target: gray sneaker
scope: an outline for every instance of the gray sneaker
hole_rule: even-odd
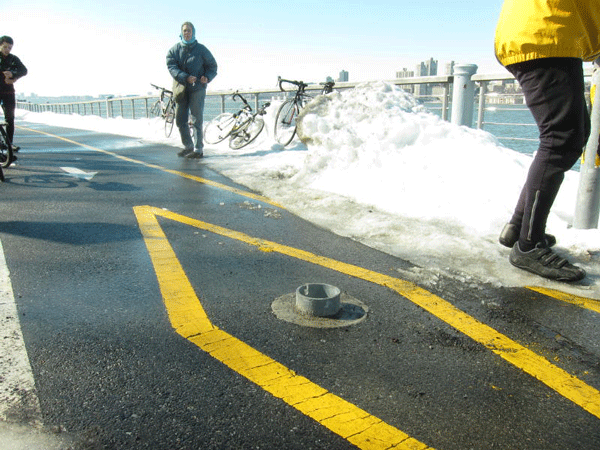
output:
[[[180,157],[185,157],[194,151],[193,150],[192,148],[186,148],[179,152],[178,155]]]
[[[188,153],[186,156],[186,158],[191,159],[198,159],[203,158],[203,152],[201,151],[195,151]]]
[[[514,266],[546,278],[558,281],[571,282],[581,281],[586,276],[586,272],[582,269],[569,263],[566,259],[559,256],[553,252],[550,248],[540,246],[540,244],[532,250],[527,252],[522,252],[519,247],[517,242],[513,247],[509,257],[510,263]]]

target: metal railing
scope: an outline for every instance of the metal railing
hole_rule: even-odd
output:
[[[416,98],[423,102],[427,102],[428,109],[439,114],[443,120],[450,120],[454,123],[487,130],[502,141],[521,141],[532,147],[537,145],[537,128],[526,107],[518,108],[513,104],[523,104],[523,96],[519,92],[508,95],[491,92],[489,88],[492,83],[515,80],[509,72],[498,74],[468,74],[466,80],[472,84],[471,92],[467,92],[464,106],[456,104],[462,101],[460,90],[454,88],[455,75],[404,78],[384,80],[386,83],[395,85],[414,94]],[[127,119],[149,118],[154,104],[159,98],[155,95],[100,99],[88,101],[58,103],[34,103],[18,101],[16,107],[35,112],[49,112],[65,114],[94,115],[107,118],[120,117]],[[209,120],[224,111],[235,112],[240,105],[232,100],[232,94],[239,92],[253,102],[257,110],[261,101],[270,101],[274,98],[284,98],[287,94],[277,87],[263,89],[208,91],[205,106],[205,120]],[[525,111],[526,121],[512,122],[485,121],[485,116],[488,109],[499,111]],[[362,83],[338,82],[335,86],[336,90],[351,89]],[[317,92],[323,88],[318,84],[311,84],[306,90]],[[531,128],[531,132],[524,133],[516,130],[525,127]],[[471,107],[476,110],[476,119],[472,120]],[[586,71],[586,77],[591,76],[591,69]],[[465,65],[469,68],[477,66]],[[418,93],[425,90],[425,94]]]
[[[61,114],[95,115],[106,118],[121,117],[131,119],[148,118],[150,115],[151,107],[158,98],[157,96],[129,96],[131,97],[112,98],[75,102],[70,102],[36,103],[21,101],[17,101],[17,108],[33,112],[51,112]]]
[[[120,117],[127,119],[134,119],[151,117],[151,108],[158,99],[158,94],[149,96],[135,96],[116,98],[110,98],[77,102],[69,102],[35,103],[23,101],[17,101],[18,108],[34,112],[50,112],[62,114],[94,115],[107,118]],[[281,91],[277,88],[262,89],[207,91],[207,103],[205,107],[205,114],[208,119],[222,112],[238,109],[239,105],[231,100],[233,93],[238,92],[254,101],[255,107],[259,106],[260,100],[279,96],[285,97],[286,93]],[[388,80],[384,80],[384,82],[404,87],[433,84],[441,87],[443,94],[437,97],[443,97],[442,106],[442,117],[446,120],[448,116],[449,92],[453,76],[433,76]],[[362,83],[343,82],[345,83],[336,83],[335,89],[340,90],[353,88]],[[311,84],[306,90],[317,92],[322,90],[322,86],[318,84]]]

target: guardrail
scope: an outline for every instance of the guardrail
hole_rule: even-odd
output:
[[[134,96],[102,99],[78,102],[70,102],[36,103],[17,101],[18,108],[34,112],[51,112],[61,114],[95,115],[106,118],[121,117],[128,119],[146,118],[151,117],[152,106],[158,99],[158,94],[149,96]],[[208,91],[205,107],[205,115],[207,119],[229,110],[238,110],[240,105],[230,100],[235,91],[252,98],[257,108],[261,99],[287,95],[278,88]],[[452,83],[452,76],[433,76],[388,80],[383,81],[388,83],[401,86],[424,85],[434,85],[443,86],[444,92],[444,100],[442,108],[442,118],[448,119],[449,89]],[[341,83],[337,82],[335,86],[336,90],[350,89],[362,83],[347,82]],[[322,86],[317,84],[310,84],[306,91],[322,91]]]
[[[151,109],[158,98],[157,94],[148,96],[133,96],[117,98],[110,98],[78,102],[33,103],[21,101],[17,101],[17,108],[35,112],[51,112],[63,114],[95,115],[106,118],[119,117],[134,119],[151,117]],[[438,111],[443,120],[452,120],[451,116],[462,112],[450,111],[450,107],[457,103],[455,99],[456,93],[452,91],[455,75],[444,75],[441,76],[418,77],[383,80],[384,82],[395,85],[412,92],[419,86],[432,86],[435,91],[425,95],[415,95],[419,100],[434,100],[430,109]],[[493,82],[515,79],[508,72],[500,74],[473,74],[469,80],[477,85],[467,103],[477,107],[476,128],[483,129],[486,125],[497,126],[523,126],[523,123],[510,122],[502,123],[485,121],[485,111],[490,105],[488,98],[498,98],[497,94],[488,92],[489,85]],[[230,99],[235,90],[225,90],[221,91],[208,91],[205,115],[207,120],[223,112],[237,110],[239,106]],[[267,100],[279,96],[283,97],[287,94],[274,87],[270,89],[257,89],[239,90],[240,94],[251,97],[258,108],[260,100]],[[337,82],[335,90],[349,89],[363,83]],[[317,84],[308,86],[308,91],[320,91],[322,87]],[[520,99],[523,104],[521,93],[502,97]],[[498,137],[502,139],[522,140],[522,138],[507,136]],[[498,109],[502,109],[502,103],[492,103]],[[473,126],[472,121],[467,120],[466,126]],[[527,126],[536,127],[532,120]],[[585,75],[591,77],[591,69]],[[522,110],[526,112],[527,108],[523,106]],[[457,117],[453,122],[459,122]],[[534,141],[537,139],[524,139]]]
[[[76,102],[34,103],[21,101],[17,101],[17,108],[35,112],[50,112],[62,114],[96,115],[101,117],[110,118],[119,116],[124,118],[135,119],[146,117],[150,117],[150,113],[151,107],[158,98],[157,96],[129,96],[131,97],[113,98]]]
[[[428,109],[437,112],[443,120],[450,120],[454,123],[487,130],[501,140],[528,142],[531,147],[537,144],[537,128],[529,113],[524,113],[529,122],[497,122],[485,120],[486,110],[493,108],[499,111],[528,111],[527,107],[517,108],[511,105],[524,103],[522,94],[500,95],[489,91],[490,84],[500,81],[515,80],[509,72],[498,74],[477,74],[475,65],[455,66],[455,75],[419,77],[392,79],[383,81],[400,87],[411,92],[417,91],[421,86],[428,86],[427,95],[415,95],[419,100],[428,101]],[[34,103],[18,101],[16,107],[35,112],[52,112],[62,114],[96,115],[104,118],[121,117],[128,119],[148,118],[152,116],[151,111],[159,96],[134,96],[65,103]],[[231,98],[234,93],[239,92],[253,101],[257,110],[261,101],[270,101],[274,97],[285,97],[287,93],[280,91],[278,87],[260,89],[208,91],[205,106],[205,120],[209,120],[224,111],[236,112],[239,107]],[[498,130],[515,130],[519,127],[530,127],[532,137],[522,137],[522,132],[503,133]],[[335,90],[351,89],[362,83],[346,82],[335,84]],[[320,91],[322,86],[315,84],[308,86],[307,91]],[[490,102],[492,98],[497,100],[501,98],[508,99],[509,106],[500,101]],[[589,68],[586,72],[586,77],[590,77],[593,71]],[[459,84],[454,82],[457,76],[462,77]],[[476,106],[476,120],[471,119]],[[461,73],[460,67],[466,68],[467,72]]]
[[[36,103],[17,101],[17,108],[35,112],[52,112],[62,114],[96,115],[104,118],[121,117],[128,119],[149,118],[152,107],[158,98],[158,94],[148,96],[133,96],[102,99],[78,102],[52,103]],[[417,86],[434,86],[435,92],[424,95],[414,95],[419,99],[436,99],[439,103],[440,116],[445,120],[459,121],[457,117],[452,120],[451,115],[457,115],[463,113],[455,109],[450,114],[450,106],[456,104],[457,92],[451,92],[454,82],[455,75],[433,76],[392,79],[383,81],[412,91]],[[207,91],[207,99],[214,99],[205,106],[205,114],[208,119],[228,110],[236,110],[238,105],[230,100],[233,93],[238,92],[253,99],[257,108],[261,99],[287,95],[277,88],[267,89]],[[488,85],[493,82],[515,79],[507,72],[500,74],[473,74],[470,78],[471,83],[477,83],[479,88],[473,90],[471,97],[467,99],[466,105],[478,105],[477,112],[476,128],[481,129],[486,125],[523,125],[519,123],[498,123],[485,121],[485,111],[488,106],[486,99],[496,95],[488,92]],[[338,83],[334,86],[336,90],[340,90],[353,88],[362,83],[348,82]],[[308,86],[307,91],[320,91],[322,86],[315,84]],[[591,69],[586,71],[586,77],[591,76]],[[473,126],[472,121],[467,121],[466,126]],[[519,93],[511,96],[523,98]]]
[[[502,141],[512,141],[514,146],[524,151],[532,151],[537,145],[537,131],[536,126],[526,107],[521,107],[527,122],[504,122],[485,121],[485,110],[492,107],[499,111],[515,111],[515,107],[495,103],[491,105],[488,100],[492,98],[497,98],[497,94],[488,91],[489,85],[495,82],[514,79],[510,73],[484,75],[473,73],[477,69],[475,65],[455,66],[455,75],[448,75],[391,79],[383,81],[413,93],[421,101],[426,103],[429,110],[439,115],[444,120],[450,120],[455,123],[472,127],[474,121],[476,129],[485,129]],[[17,102],[17,107],[36,112],[48,111],[61,114],[94,115],[107,118],[122,117],[127,119],[148,118],[152,116],[151,111],[154,104],[158,99],[157,95],[101,99],[81,102],[55,103],[41,103]],[[239,104],[231,100],[235,90],[223,90],[221,91],[208,91],[205,106],[205,120],[209,120],[225,111],[234,112],[239,109]],[[275,97],[284,98],[287,94],[275,86],[271,88],[238,90],[254,103],[256,110],[261,101],[270,101]],[[348,82],[338,82],[335,86],[336,90],[351,89],[362,83]],[[319,92],[322,88],[318,83],[308,86],[307,91]],[[454,88],[470,84],[469,92]],[[474,107],[477,108],[475,122],[472,118]],[[521,132],[524,126],[530,128],[531,132]],[[454,82],[457,76],[462,77],[459,84]],[[511,96],[519,98],[523,104],[521,94]],[[425,91],[426,95],[418,95],[419,91]],[[460,72],[461,67],[466,68],[467,72]]]

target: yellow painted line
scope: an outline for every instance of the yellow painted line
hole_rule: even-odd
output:
[[[182,223],[252,245],[266,252],[276,252],[305,261],[390,288],[396,292],[484,346],[518,368],[542,382],[555,391],[600,419],[600,392],[532,351],[458,309],[450,303],[412,283],[360,267],[313,254],[302,250],[249,236],[245,234],[160,209],[147,206],[140,206],[135,208],[138,219],[147,243],[152,242],[152,235],[148,233],[147,229],[159,231],[160,227],[154,216],[159,216]],[[173,263],[178,265],[177,271],[183,271],[171,249],[170,262],[159,265],[155,262],[155,268],[169,269]],[[160,248],[170,247],[161,230]],[[186,303],[183,309],[191,311],[197,307]],[[192,326],[184,321],[173,327]],[[197,339],[203,341],[201,330]],[[176,290],[175,286],[170,290]]]
[[[545,288],[532,286],[527,286],[526,288],[531,290],[556,299],[567,303],[593,311],[600,314],[600,301],[584,297],[582,297],[552,289]]]
[[[161,216],[194,226],[213,231],[218,229],[185,217],[171,214],[159,209],[143,206],[134,208],[143,236],[154,266],[163,298],[171,324],[178,334],[189,340],[216,359],[273,395],[285,402],[361,449],[380,449],[423,450],[431,448],[352,404],[338,397],[215,326],[210,321],[155,216]]]
[[[140,165],[150,168],[155,169],[197,182],[207,185],[242,196],[271,205],[281,209],[285,208],[267,197],[245,191],[220,183],[207,179],[188,174],[184,172],[168,169],[158,165],[149,163],[124,156],[105,150],[74,141],[70,139],[46,132],[25,127],[19,126],[18,128],[32,132],[41,134],[85,148],[112,156],[118,159]]]

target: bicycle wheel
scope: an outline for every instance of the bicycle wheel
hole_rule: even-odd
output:
[[[5,130],[3,126],[0,126],[0,167],[6,168],[10,166],[13,161],[13,153],[12,146],[9,141]]]
[[[288,145],[294,137],[296,132],[296,121],[299,111],[297,104],[292,100],[286,100],[279,109],[276,116],[274,131],[276,141],[280,144],[284,146]]]
[[[160,100],[157,100],[153,105],[150,110],[150,115],[153,117],[159,117],[161,112],[161,104]]]
[[[218,116],[206,124],[203,134],[204,140],[207,144],[216,144],[227,138],[230,134],[235,124],[235,118],[232,113],[223,113]]]
[[[165,136],[169,138],[171,134],[173,129],[173,125],[175,120],[175,105],[173,101],[169,101],[169,103],[167,106],[165,114]]]
[[[256,117],[253,119],[251,119],[234,133],[230,136],[229,146],[233,149],[239,149],[244,147],[254,141],[264,128],[264,120],[260,117]]]

